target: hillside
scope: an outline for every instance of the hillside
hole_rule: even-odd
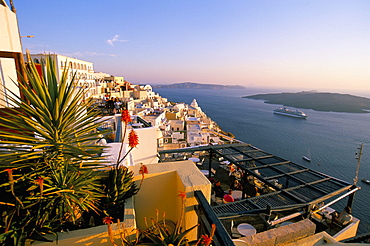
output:
[[[356,113],[364,113],[370,111],[370,98],[361,97],[347,94],[332,93],[310,92],[299,92],[297,93],[287,93],[265,94],[260,94],[248,96],[244,96],[243,98],[265,100],[265,103],[274,104],[280,104],[285,106],[289,106],[297,108],[310,109],[321,111],[347,112]]]
[[[165,85],[153,85],[152,88],[156,88],[175,89],[244,89],[244,87],[243,86],[233,85],[226,85],[208,84],[204,84],[189,82],[184,82],[182,83],[177,83]]]

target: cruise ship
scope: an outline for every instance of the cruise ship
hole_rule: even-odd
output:
[[[292,117],[307,119],[307,115],[303,112],[296,109],[297,110],[291,110],[284,107],[280,107],[280,108],[274,110],[274,113],[277,114],[284,115]]]

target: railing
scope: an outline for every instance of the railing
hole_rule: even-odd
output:
[[[355,237],[341,241],[343,243],[368,243],[370,239],[370,232],[366,232],[368,233],[361,234]]]
[[[148,122],[141,118],[142,117],[137,116],[137,121],[138,123],[142,123],[144,126],[145,127],[151,127],[151,123]]]
[[[193,192],[198,202],[198,209],[196,209],[198,215],[199,221],[200,226],[199,227],[198,235],[206,235],[204,234],[210,235],[213,223],[216,227],[216,230],[214,234],[213,241],[212,245],[217,246],[233,246],[235,245],[230,236],[214,212],[201,191],[198,190]]]

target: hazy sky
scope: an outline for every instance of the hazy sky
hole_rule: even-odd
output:
[[[299,89],[363,90],[370,91],[370,0],[309,0],[305,1],[293,0],[289,1],[271,0],[232,0],[228,1],[208,0],[109,0],[105,1],[89,0],[60,1],[32,0],[14,0],[18,16],[21,35],[35,35],[33,39],[23,38],[23,46],[33,53],[51,52],[93,62],[95,71],[121,76],[133,83],[163,84],[188,81],[206,83],[267,87],[295,87]]]

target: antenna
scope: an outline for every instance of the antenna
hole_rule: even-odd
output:
[[[361,159],[363,148],[363,142],[357,149],[357,151],[355,155],[356,155],[355,159],[357,159],[358,163],[357,161],[356,174],[354,180],[354,185],[356,185],[358,181],[358,177],[360,165]]]

